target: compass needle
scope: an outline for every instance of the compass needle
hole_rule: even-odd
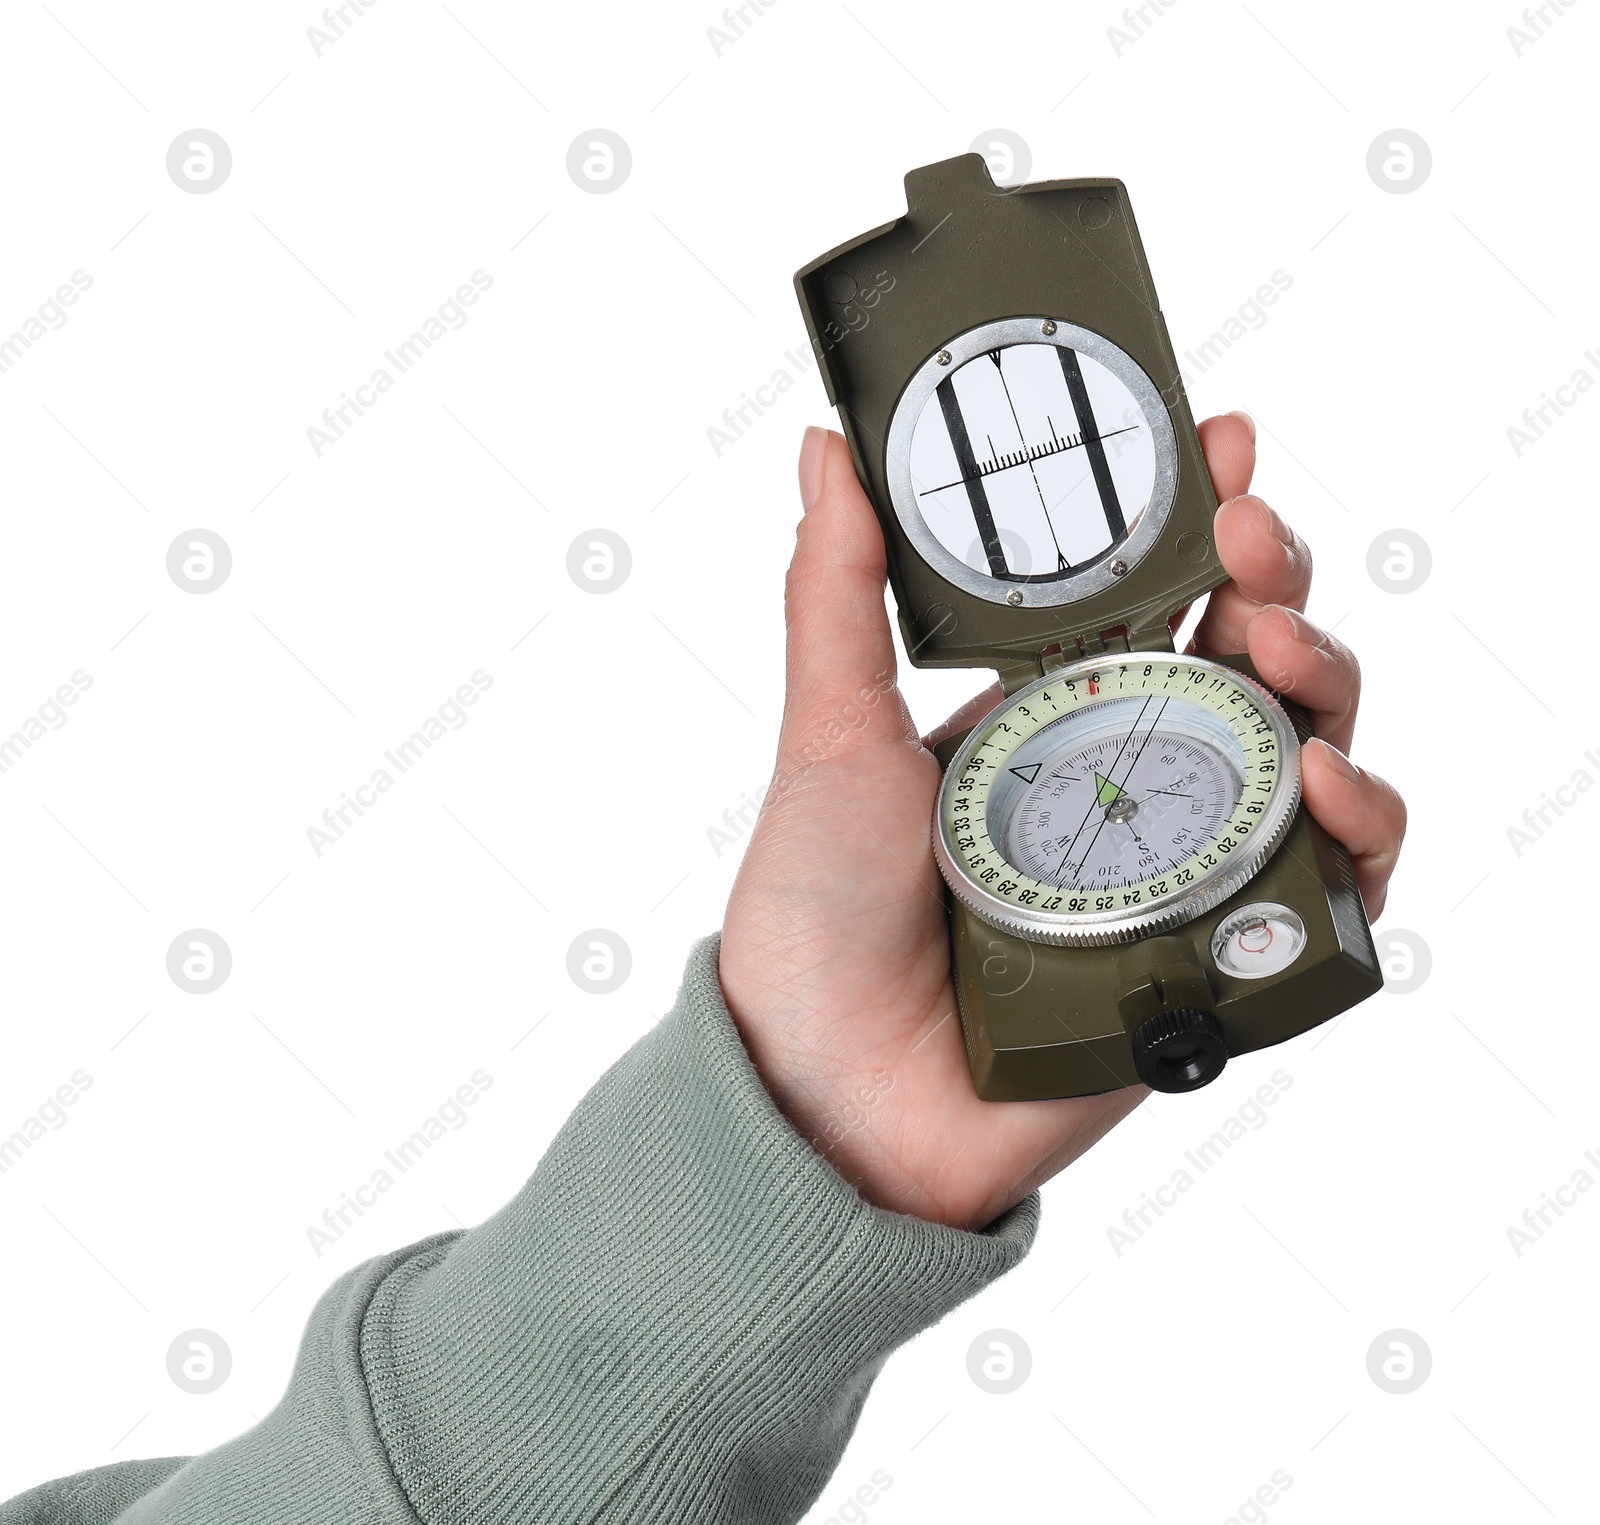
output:
[[[974,907],[1001,924],[1064,890],[1069,909],[1111,915],[1133,927],[1171,918],[1171,907],[1210,904],[1280,840],[1298,804],[1297,744],[1286,716],[1252,680],[1196,657],[1156,663],[1079,663],[1020,691],[979,724],[962,751],[981,752],[997,737],[1005,739],[1007,767],[1000,772],[953,763],[942,809],[981,829],[961,831],[953,853],[943,825],[937,840],[958,896],[970,892]],[[1058,696],[1053,714],[1031,700],[1034,693],[1048,688]],[[1056,820],[1063,806],[1074,811],[1070,832]],[[994,871],[993,853],[999,853],[1006,871]]]

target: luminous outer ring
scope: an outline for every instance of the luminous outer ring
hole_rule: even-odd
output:
[[[939,868],[956,899],[994,928],[1034,942],[1068,946],[1103,946],[1130,942],[1186,923],[1227,900],[1259,871],[1284,839],[1293,822],[1301,794],[1300,748],[1292,722],[1274,695],[1260,683],[1233,668],[1201,658],[1163,653],[1129,653],[1096,657],[1070,664],[1020,689],[1002,701],[975,726],[947,769],[936,807],[932,842]],[[1044,912],[994,895],[973,877],[946,836],[945,823],[965,769],[986,738],[990,727],[1017,705],[1048,689],[1123,665],[1148,664],[1194,668],[1226,678],[1248,692],[1272,728],[1279,747],[1278,783],[1252,833],[1221,869],[1154,901],[1104,912]]]
[[[1069,322],[1040,315],[995,321],[966,331],[929,356],[912,376],[894,407],[886,449],[886,469],[890,499],[900,524],[919,555],[943,578],[986,602],[1023,607],[1057,607],[1096,595],[1120,581],[1150,550],[1161,534],[1175,499],[1178,468],[1176,436],[1165,400],[1151,378],[1133,358],[1104,336]],[[1100,363],[1126,386],[1151,427],[1155,467],[1150,497],[1135,528],[1124,541],[1107,549],[1100,560],[1049,582],[1026,582],[998,579],[974,569],[953,555],[931,530],[918,507],[909,465],[915,427],[938,384],[962,364],[987,351],[1022,343],[1049,344],[1072,349]],[[949,353],[949,363],[939,364],[940,353]],[[1052,323],[1054,331],[1047,335],[1042,325]]]

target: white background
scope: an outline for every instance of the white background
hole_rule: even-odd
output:
[[[312,6],[60,4],[5,6],[0,335],[82,268],[94,285],[1,379],[0,734],[20,725],[80,668],[94,685],[0,780],[5,943],[0,1136],[19,1126],[79,1067],[94,1084],[0,1182],[0,1494],[121,1457],[197,1452],[245,1428],[280,1396],[308,1307],[338,1271],[385,1248],[488,1214],[516,1189],[577,1097],[670,1003],[690,940],[717,926],[737,861],[707,831],[766,782],[780,713],[781,581],[797,514],[793,459],[804,424],[831,421],[819,381],[785,357],[804,348],[791,271],[904,208],[901,175],[1004,127],[1032,147],[1032,177],[1118,175],[1128,183],[1177,350],[1197,347],[1279,269],[1293,286],[1191,389],[1196,415],[1244,406],[1261,422],[1260,490],[1307,534],[1320,568],[1311,612],[1360,650],[1367,678],[1356,756],[1405,788],[1413,826],[1385,923],[1432,948],[1431,976],[1285,1048],[1237,1061],[1211,1090],[1153,1101],[1049,1189],[1041,1241],[1023,1268],[891,1361],[815,1521],[883,1468],[894,1483],[866,1513],[881,1524],[981,1517],[1224,1521],[1279,1468],[1294,1482],[1263,1514],[1276,1522],[1591,1516],[1598,1192],[1588,1193],[1519,1257],[1505,1230],[1597,1152],[1589,901],[1600,798],[1587,792],[1518,856],[1506,831],[1600,749],[1589,693],[1593,393],[1518,456],[1506,430],[1581,367],[1600,378],[1592,253],[1593,11],[1547,9],[1549,36],[1516,50],[1517,7],[1177,3],[1116,43],[1114,6],[781,1],[716,51],[711,3],[553,7],[381,0],[318,57]],[[306,1231],[479,1066],[495,1081],[459,1130],[319,1259]],[[494,684],[425,759],[319,859],[305,832],[480,667]],[[319,459],[305,431],[479,268],[494,285],[433,350]],[[1267,1117],[1120,1259],[1106,1232],[1278,1068],[1294,1080]],[[213,995],[180,992],[164,969],[171,940],[199,926],[227,940],[234,970]],[[231,145],[232,176],[211,194],[183,194],[165,172],[168,144],[202,126]],[[565,170],[568,144],[597,126],[623,135],[634,168],[610,195],[580,191]],[[228,1341],[233,1376],[202,1398],[168,1380],[167,1346],[196,1326]],[[595,926],[627,940],[632,977],[602,998],[568,979],[567,946]],[[968,1380],[967,1347],[992,1327],[1028,1343],[1033,1375],[1005,1398]],[[198,526],[232,547],[229,581],[197,597],[167,576],[167,546]],[[627,541],[633,574],[603,597],[568,577],[568,545],[597,526]],[[1398,1396],[1368,1378],[1368,1345],[1399,1326],[1432,1348],[1429,1381]],[[1432,147],[1427,183],[1388,195],[1367,174],[1368,145],[1400,126]],[[1399,527],[1432,548],[1429,580],[1398,596],[1368,576],[1368,546]],[[719,457],[706,430],[780,367],[799,383]],[[930,725],[983,678],[909,673],[907,692]],[[589,719],[606,688],[626,694],[625,734]]]

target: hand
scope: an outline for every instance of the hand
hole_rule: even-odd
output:
[[[973,699],[924,743],[895,684],[895,652],[884,600],[886,565],[882,535],[840,435],[810,428],[801,449],[800,484],[805,509],[787,582],[787,687],[777,769],[732,892],[721,942],[720,973],[724,996],[758,1072],[786,1117],[873,1204],[946,1224],[979,1229],[1080,1155],[1149,1094],[1143,1086],[1095,1097],[1016,1103],[981,1102],[970,1079],[950,975],[944,889],[931,852],[931,821],[942,772],[928,745],[982,717],[1002,696],[998,685]],[[1255,461],[1254,425],[1235,413],[1201,424],[1201,440],[1219,499],[1214,540],[1231,580],[1211,594],[1190,650],[1209,657],[1247,651],[1265,680],[1311,711],[1318,738],[1303,749],[1303,793],[1312,815],[1350,849],[1369,916],[1380,912],[1405,828],[1405,806],[1392,787],[1347,761],[1359,690],[1359,669],[1349,650],[1303,617],[1312,565],[1306,545],[1258,498],[1246,496]]]

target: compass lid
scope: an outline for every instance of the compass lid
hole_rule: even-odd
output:
[[[907,174],[907,214],[835,249],[796,273],[796,288],[830,400],[837,405],[859,475],[881,519],[907,652],[918,666],[996,666],[1010,689],[1060,661],[1108,649],[1171,649],[1169,617],[1226,578],[1211,538],[1216,501],[1125,189],[1117,179],[1058,180],[1008,189],[995,184],[981,155],[972,152]]]

